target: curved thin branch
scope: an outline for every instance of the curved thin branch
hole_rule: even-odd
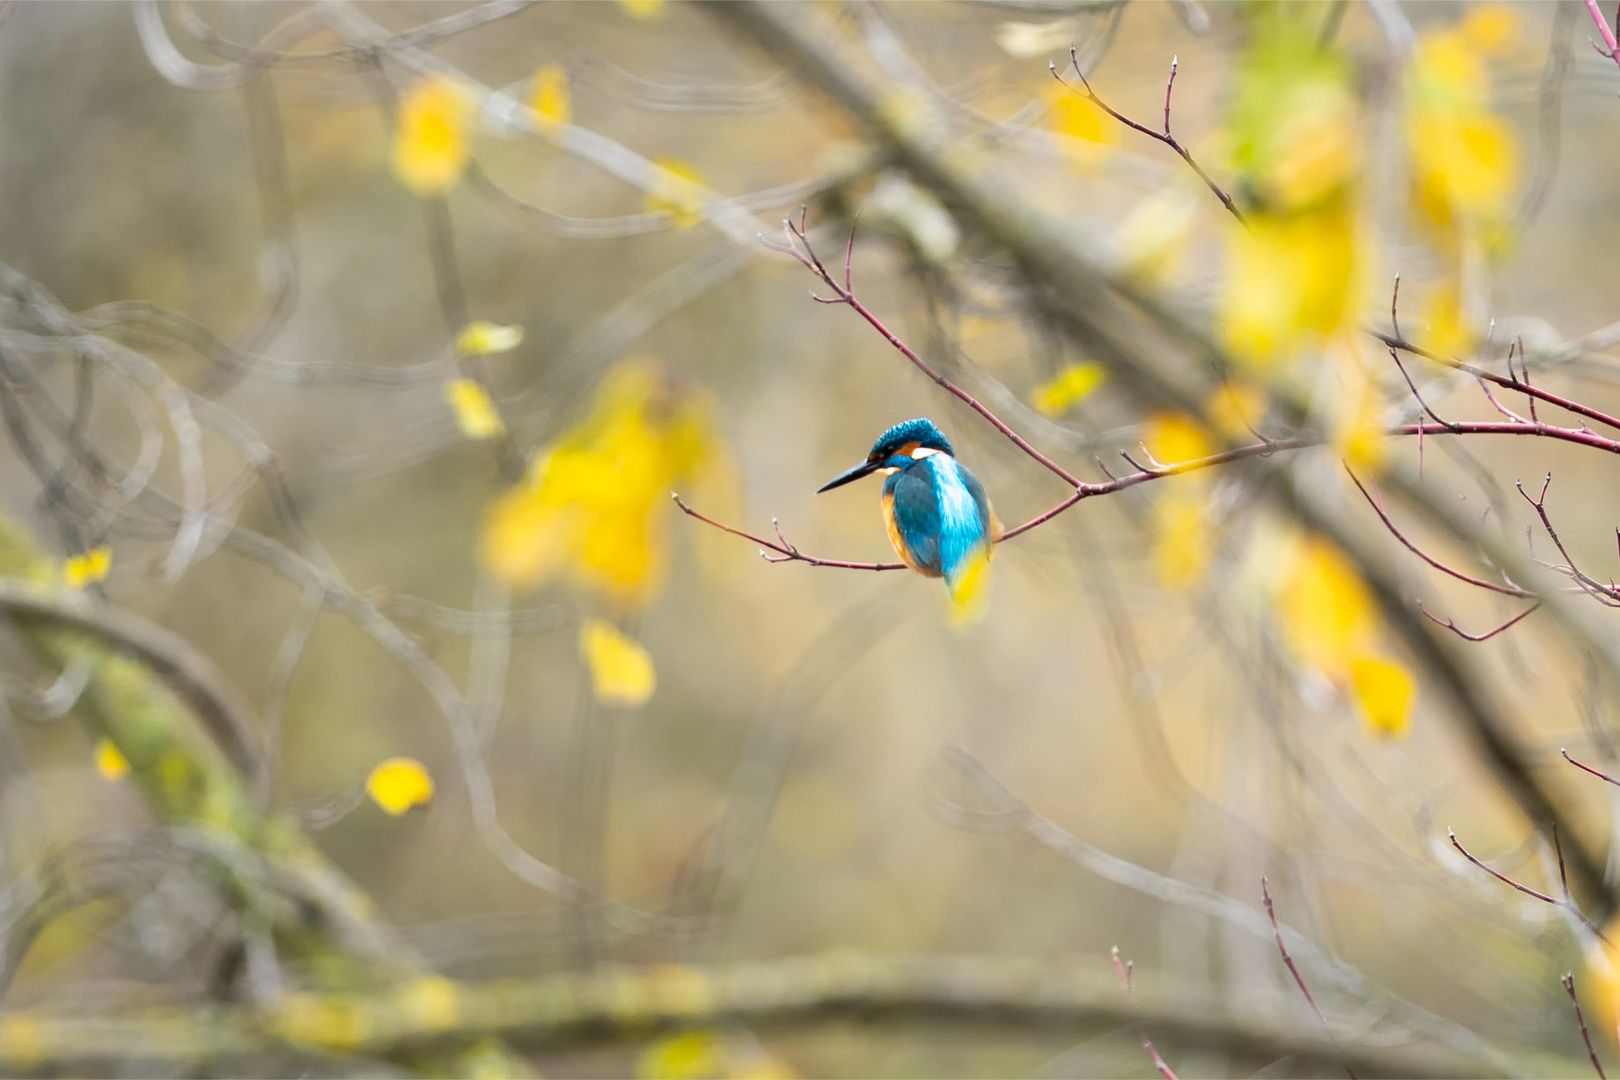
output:
[[[0,609],[17,619],[47,622],[93,635],[114,649],[136,657],[158,674],[194,710],[226,755],[244,776],[256,780],[262,767],[257,724],[250,704],[215,664],[179,635],[133,612],[96,602],[84,594],[48,591],[16,579],[0,578]]]

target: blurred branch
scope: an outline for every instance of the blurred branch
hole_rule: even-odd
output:
[[[764,1030],[802,1029],[849,1017],[887,1024],[946,1021],[1022,1031],[1146,1024],[1162,1042],[1274,1060],[1286,1056],[1345,1064],[1364,1072],[1405,1076],[1502,1075],[1500,1066],[1471,1055],[1416,1041],[1392,1029],[1338,1046],[1310,1024],[1295,1024],[1235,1005],[1230,999],[1135,979],[1134,1002],[1122,996],[1110,970],[1077,971],[1029,961],[969,956],[882,956],[835,952],[754,963],[605,968],[594,974],[565,974],[488,982],[456,982],[436,977],[408,980],[378,995],[289,993],[278,1007],[259,1016],[240,1010],[150,1013],[110,1018],[74,1018],[37,1010],[13,1011],[0,1020],[0,1068],[28,1073],[93,1068],[145,1059],[192,1068],[246,1058],[278,1043],[318,1054],[380,1056],[497,1034],[523,1047],[553,1049],[638,1043],[660,1029],[733,1022]]]
[[[329,26],[351,45],[384,56],[416,76],[437,75],[450,76],[463,85],[482,107],[486,121],[501,130],[538,135],[642,191],[657,192],[665,186],[665,169],[614,140],[577,125],[542,123],[532,109],[504,92],[492,90],[443,59],[426,52],[382,27],[358,6],[342,0],[328,0],[319,7]],[[688,181],[704,208],[705,217],[728,238],[741,245],[750,246],[763,226],[743,207],[707,187]]]
[[[86,632],[116,651],[133,655],[171,686],[201,719],[232,764],[243,776],[258,778],[264,763],[252,707],[214,664],[179,635],[132,612],[93,601],[87,594],[52,590],[18,580],[0,577],[0,609],[22,623],[41,623]]]
[[[303,931],[330,935],[345,948],[388,970],[409,965],[393,932],[374,920],[373,904],[326,861],[296,828],[281,820],[263,818],[255,811],[248,787],[220,751],[194,727],[185,710],[143,662],[119,654],[102,643],[109,638],[190,687],[188,697],[212,702],[204,707],[228,713],[233,695],[219,692],[222,681],[208,663],[168,632],[132,615],[48,601],[16,585],[6,585],[0,595],[4,607],[28,616],[17,621],[26,641],[52,663],[63,668],[78,662],[90,666],[89,683],[77,709],[91,731],[110,740],[126,759],[148,804],[160,821],[203,824],[261,849],[295,880],[307,906]],[[8,519],[0,516],[0,572],[14,578],[36,578],[48,573],[27,536]],[[247,722],[234,711],[227,725]]]
[[[1180,141],[1171,134],[1171,99],[1178,68],[1178,57],[1172,57],[1165,89],[1162,132],[1158,132],[1119,113],[1100,98],[1091,87],[1079,62],[1076,48],[1070,45],[1071,66],[1080,81],[1082,89],[1076,90],[1062,78],[1053,62],[1049,61],[1049,71],[1061,85],[1095,105],[1121,124],[1160,142],[1176,152],[1238,222],[1246,226],[1248,222],[1229,194],[1209,176]]]

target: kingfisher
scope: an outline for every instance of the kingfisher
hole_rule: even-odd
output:
[[[895,424],[879,437],[864,460],[821,486],[818,495],[875,472],[887,477],[882,490],[882,513],[892,545],[906,566],[928,577],[944,578],[953,603],[971,603],[994,546],[1004,532],[978,478],[956,460],[950,441],[930,419],[918,418]]]

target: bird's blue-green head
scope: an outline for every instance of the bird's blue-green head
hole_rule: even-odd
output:
[[[828,491],[885,468],[905,468],[915,460],[914,454],[918,449],[940,452],[954,456],[954,451],[948,439],[930,419],[918,418],[896,424],[885,431],[875,442],[865,460],[840,474],[821,487],[817,493]]]

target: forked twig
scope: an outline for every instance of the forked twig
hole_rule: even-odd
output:
[[[1234,217],[1247,228],[1247,221],[1230,195],[1211,178],[1170,130],[1170,110],[1171,94],[1178,69],[1178,58],[1173,57],[1166,86],[1163,131],[1158,132],[1119,113],[1100,98],[1092,88],[1078,62],[1076,47],[1070,45],[1071,66],[1084,89],[1077,89],[1063,79],[1055,64],[1049,61],[1049,71],[1060,84],[1102,109],[1118,122],[1167,146],[1179,155]]]
[[[1564,896],[1562,900],[1536,890],[1497,871],[1470,853],[1457,838],[1454,832],[1448,828],[1448,838],[1453,847],[1470,862],[1503,883],[1528,896],[1570,912],[1596,937],[1612,947],[1612,943],[1599,927],[1588,918],[1574,902],[1569,892],[1565,864],[1556,828],[1552,833],[1562,889]]]

